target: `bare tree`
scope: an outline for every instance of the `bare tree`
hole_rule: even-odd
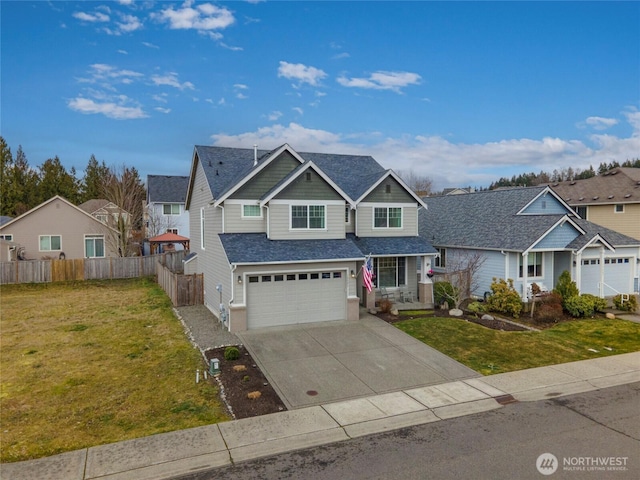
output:
[[[148,209],[146,216],[146,233],[149,238],[162,234],[177,227],[178,223],[174,216],[170,215],[164,215],[155,209]]]
[[[453,255],[449,254],[447,257],[447,271],[445,275],[446,280],[453,286],[452,291],[444,292],[443,293],[447,300],[452,300],[457,309],[464,300],[471,297],[472,293],[479,288],[479,283],[477,274],[486,260],[486,258],[482,253],[475,251],[463,251]]]
[[[397,172],[400,177],[419,197],[424,197],[432,193],[432,179],[424,175],[417,174],[414,170],[410,169],[408,170],[401,170]]]
[[[123,165],[121,168],[111,167],[103,185],[105,199],[116,205],[118,211],[113,220],[113,226],[115,230],[108,239],[120,256],[133,256],[138,254],[140,250],[137,241],[142,230],[144,207],[146,196],[145,189],[137,171],[134,167],[129,168]]]

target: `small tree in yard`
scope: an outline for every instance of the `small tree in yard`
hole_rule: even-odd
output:
[[[452,288],[443,288],[441,292],[444,301],[448,303],[450,308],[458,308],[463,300],[470,297],[472,292],[476,291],[479,287],[479,283],[477,279],[477,273],[480,269],[486,260],[485,256],[478,252],[459,252],[455,255],[450,255],[448,259],[446,277]],[[435,295],[436,285],[441,282],[437,282],[434,286],[434,297]]]
[[[487,300],[487,304],[490,311],[506,314],[518,319],[520,313],[522,310],[522,301],[519,294],[514,288],[512,279],[505,280],[493,278],[493,281],[491,285],[492,294]]]
[[[560,276],[556,288],[552,291],[558,294],[562,297],[563,303],[570,298],[579,295],[579,291],[575,282],[571,278],[569,271],[564,270]]]

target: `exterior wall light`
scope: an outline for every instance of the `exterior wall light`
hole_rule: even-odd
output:
[[[238,284],[242,284],[243,283],[242,281],[242,277],[243,276],[239,275],[237,277],[237,282]]]
[[[355,278],[356,277],[354,269],[353,271],[352,269],[350,273],[351,277],[351,278]]]

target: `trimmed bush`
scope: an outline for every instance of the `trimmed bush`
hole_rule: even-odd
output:
[[[390,313],[392,309],[393,304],[390,300],[385,298],[386,299],[383,299],[378,302],[378,306],[381,313]]]
[[[468,305],[466,309],[471,313],[472,313],[477,316],[487,313],[488,309],[486,304],[476,301],[474,301]]]
[[[513,286],[513,280],[511,279],[506,280],[493,278],[493,281],[491,287],[492,294],[488,297],[486,303],[489,310],[495,312],[502,313],[510,315],[514,318],[518,318],[522,309],[522,301],[520,296]]]
[[[587,295],[575,295],[565,299],[563,303],[564,308],[572,317],[578,318],[591,317],[594,313],[594,301]]]
[[[451,283],[443,281],[444,282],[434,282],[433,287],[434,297],[434,301],[436,305],[441,305],[444,303],[448,304],[449,309],[452,309],[456,307],[456,302],[458,298],[458,291]]]
[[[230,361],[236,360],[240,357],[240,353],[238,348],[233,346],[230,346],[225,348],[224,355],[225,360]]]
[[[608,305],[606,299],[590,294],[582,294],[582,296],[588,297],[593,303],[593,307],[594,313],[597,312],[604,312]]]
[[[628,301],[622,301],[622,295],[618,294],[613,298],[613,302],[616,309],[624,311],[635,312],[637,308],[637,301],[635,296],[630,295]]]

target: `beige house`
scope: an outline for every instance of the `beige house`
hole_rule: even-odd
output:
[[[20,216],[0,226],[0,238],[13,244],[16,248],[16,256],[9,259],[34,260],[56,258],[84,258],[117,256],[114,244],[110,240],[113,236],[115,231],[88,213],[59,196],[55,196]]]
[[[603,174],[587,179],[566,181],[550,185],[557,194],[578,213],[581,218],[631,237],[640,240],[640,168],[615,168]]]

